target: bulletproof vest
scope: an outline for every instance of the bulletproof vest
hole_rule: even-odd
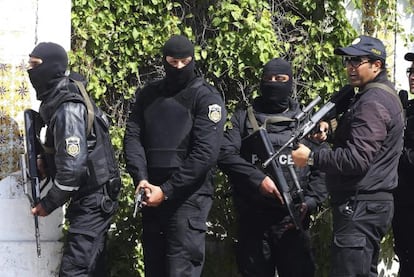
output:
[[[150,91],[154,100],[144,106],[144,142],[146,153],[147,162],[149,168],[178,168],[186,157],[191,139],[190,135],[194,119],[194,113],[196,106],[196,101],[198,93],[198,88],[205,83],[202,78],[197,78],[190,83],[188,87],[173,95],[166,96],[162,94],[162,89],[159,85],[157,91]]]
[[[89,172],[88,181],[88,186],[106,186],[106,190],[112,200],[116,200],[119,194],[121,187],[121,181],[119,169],[115,156],[115,152],[111,142],[109,131],[110,124],[104,112],[95,104],[92,101],[87,94],[85,89],[82,83],[78,81],[74,81],[82,95],[88,111],[88,125],[87,129],[88,135],[88,168]],[[90,147],[91,137],[93,142],[93,137],[95,137],[94,147]]]
[[[265,161],[263,159],[263,149],[261,149],[263,144],[260,140],[260,129],[266,129],[274,149],[273,153],[286,142],[288,141],[293,130],[292,127],[293,118],[282,116],[275,116],[259,113],[254,114],[251,105],[248,109],[247,114],[246,127],[247,135],[243,137],[240,152],[241,156],[246,160],[257,166],[262,171],[266,172],[262,165]],[[289,167],[290,165],[297,177],[299,170],[293,167],[293,161],[291,157],[291,149],[287,149],[275,158],[281,168],[292,195],[295,197],[295,187]],[[281,206],[278,201],[264,197],[257,191],[249,191],[248,186],[244,186],[243,190],[239,193],[246,194],[254,201],[261,204],[259,205],[271,207]],[[259,126],[259,122],[264,125]]]
[[[96,187],[106,185],[109,196],[115,201],[121,188],[121,182],[119,168],[115,156],[115,152],[112,145],[109,130],[110,124],[105,114],[89,97],[82,83],[78,81],[68,79],[68,83],[64,86],[60,88],[63,92],[65,89],[69,91],[61,93],[62,97],[55,103],[56,110],[62,103],[71,101],[76,102],[82,102],[87,108],[87,130],[88,158],[87,163],[88,169],[88,173],[86,185],[81,186],[79,193],[92,190]],[[66,97],[64,95],[72,95]],[[49,141],[49,146],[51,146]]]
[[[281,116],[273,116],[266,114],[256,113],[252,116],[248,116],[248,120],[246,122],[246,136],[251,134],[260,127],[259,124],[262,124],[261,128],[265,128],[268,132],[270,139],[275,150],[282,146],[286,141],[288,141],[293,131],[292,126],[293,119],[289,117]],[[255,153],[255,146],[247,144],[245,140],[242,140],[241,155],[245,159],[253,164],[259,165],[257,156]],[[288,165],[293,165],[293,161],[290,153],[292,149],[286,149],[276,158],[280,165],[284,168]]]

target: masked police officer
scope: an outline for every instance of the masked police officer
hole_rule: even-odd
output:
[[[81,92],[84,88],[83,84],[74,82],[64,75],[68,64],[67,52],[59,45],[51,42],[42,42],[37,45],[30,54],[28,73],[31,82],[36,91],[37,99],[41,101],[39,112],[44,123],[47,127],[46,134],[46,139],[43,146],[45,150],[38,162],[41,174],[53,179],[53,185],[44,198],[32,210],[33,215],[46,216],[71,199],[66,214],[69,224],[69,228],[63,254],[59,276],[107,276],[105,257],[105,242],[108,229],[117,207],[117,196],[121,185],[118,168],[115,158],[108,131],[108,122],[102,112],[89,98],[86,94]]]
[[[412,197],[414,194],[413,177],[414,179],[414,100],[408,100],[408,95],[407,91],[400,91],[400,96],[405,112],[406,122],[406,126],[404,134],[404,149],[400,159],[398,171],[399,177],[398,185],[394,192],[395,206],[395,214],[393,220],[393,231],[395,246],[395,252],[399,260],[399,276],[402,277],[414,276],[414,238],[411,231],[411,223],[409,219],[412,215]],[[406,69],[409,83],[409,92],[414,94],[414,53],[409,52],[405,56],[405,60],[412,62],[410,67]]]
[[[312,151],[303,145],[291,153],[295,164],[302,166],[311,158],[315,166],[327,173],[327,186],[333,210],[333,238],[331,272],[330,276],[377,276],[377,267],[381,240],[390,226],[394,210],[392,190],[397,186],[397,167],[402,148],[402,139],[404,126],[401,103],[391,82],[388,81],[385,63],[386,57],[385,47],[381,41],[375,38],[362,35],[353,41],[350,46],[335,49],[335,54],[343,56],[345,66],[347,71],[349,82],[358,91],[353,100],[340,118],[335,132],[332,150],[323,149],[318,151]]]
[[[262,150],[253,145],[246,145],[246,138],[254,132],[254,126],[258,125],[266,128],[275,151],[287,142],[295,130],[295,123],[293,119],[301,110],[299,103],[291,98],[293,83],[291,66],[285,59],[276,58],[271,60],[264,66],[260,86],[261,96],[255,98],[252,104],[253,110],[243,108],[236,111],[231,119],[232,127],[226,130],[225,137],[218,163],[220,168],[226,173],[232,185],[234,202],[238,217],[237,256],[238,269],[242,276],[254,276],[273,277],[277,268],[278,276],[314,276],[315,267],[310,245],[309,226],[309,215],[320,204],[324,201],[327,195],[324,182],[324,174],[310,166],[302,169],[294,169],[296,175],[291,175],[288,167],[293,165],[289,149],[276,158],[292,191],[296,191],[293,177],[297,176],[304,192],[304,199],[299,199],[303,216],[303,230],[294,228],[287,209],[282,204],[280,192],[276,186],[277,182],[274,177],[266,175],[260,166],[255,165],[256,158],[255,154]],[[314,149],[324,148],[328,146],[311,139],[307,139],[302,142]]]
[[[212,167],[216,164],[226,116],[224,104],[221,97],[213,87],[196,75],[193,44],[183,35],[173,35],[163,46],[163,63],[166,75],[164,79],[150,83],[141,90],[137,90],[135,104],[127,121],[124,144],[127,169],[132,177],[138,190],[145,189],[146,193],[142,215],[145,274],[152,277],[179,276],[200,276],[204,262],[206,222],[212,203],[213,188],[212,179]]]

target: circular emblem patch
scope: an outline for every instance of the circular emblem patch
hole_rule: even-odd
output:
[[[76,157],[80,152],[80,138],[78,137],[73,136],[65,139],[66,145],[66,152],[71,156]]]
[[[212,122],[216,123],[220,121],[222,116],[221,113],[221,106],[220,106],[217,104],[212,104],[214,105],[209,105],[208,109],[208,117]]]

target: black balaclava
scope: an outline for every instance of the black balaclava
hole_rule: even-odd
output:
[[[167,88],[170,93],[175,93],[181,90],[186,87],[189,82],[196,77],[195,69],[194,52],[194,46],[185,36],[181,35],[174,35],[164,44],[163,51],[163,63],[166,74],[166,80]],[[172,66],[166,61],[166,56],[169,56],[180,59],[189,57],[191,56],[192,58],[191,62],[182,68],[179,69]]]
[[[28,70],[28,74],[31,82],[36,91],[37,99],[42,101],[46,99],[48,95],[48,91],[56,84],[56,79],[58,79],[65,76],[65,72],[67,68],[68,64],[68,57],[66,52],[64,48],[56,43],[48,42],[42,42],[37,45],[29,56],[38,58],[42,59],[42,63],[34,68]]]
[[[292,70],[291,66],[288,62],[283,59],[279,58],[275,58],[270,61],[264,66],[262,76],[267,76],[271,75],[284,74],[289,76],[289,80],[286,82],[277,82],[267,81],[262,79],[260,85],[260,89],[262,97],[262,104],[268,112],[274,113],[278,113],[286,110],[289,106],[289,99],[292,93]]]

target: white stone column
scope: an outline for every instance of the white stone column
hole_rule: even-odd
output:
[[[41,277],[58,276],[62,247],[62,243],[58,241],[62,238],[61,224],[63,216],[62,209],[57,210],[47,217],[43,218],[39,218],[41,257],[37,257],[37,251],[35,238],[34,219],[30,212],[30,206],[28,198],[25,196],[21,182],[20,172],[16,172],[1,180],[0,183],[0,210],[4,211],[0,215],[1,228],[0,229],[0,276],[5,277]]]
[[[63,215],[62,209],[58,209],[46,218],[39,218],[41,257],[37,257],[33,215],[31,215],[29,202],[23,191],[18,160],[20,153],[24,152],[24,135],[23,110],[29,108],[37,110],[39,104],[35,97],[35,93],[30,84],[25,68],[28,59],[28,55],[37,43],[44,41],[57,42],[69,51],[70,45],[70,22],[71,0],[0,0],[0,117],[0,211],[0,277],[42,277],[57,276],[59,268],[62,249],[62,244],[59,240],[63,237],[62,229]]]

